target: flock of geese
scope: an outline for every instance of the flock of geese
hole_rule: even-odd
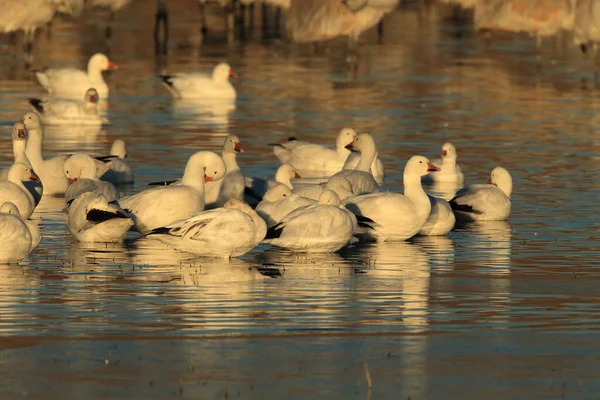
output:
[[[49,100],[29,99],[35,111],[27,112],[12,128],[14,164],[0,175],[0,240],[3,244],[0,254],[0,262],[15,262],[28,255],[41,241],[39,226],[29,219],[43,196],[64,196],[64,212],[69,232],[80,242],[122,242],[129,230],[156,239],[176,249],[208,257],[238,257],[264,242],[296,252],[335,252],[357,238],[381,241],[402,241],[417,235],[445,235],[453,228],[458,217],[470,220],[504,220],[510,215],[512,180],[508,171],[500,166],[493,169],[488,183],[465,186],[447,200],[429,195],[423,190],[422,181],[445,182],[463,186],[463,175],[457,163],[457,151],[451,143],[443,144],[441,160],[432,162],[419,154],[411,157],[404,168],[404,193],[384,192],[380,186],[384,178],[384,163],[379,158],[374,138],[368,133],[358,133],[349,128],[341,129],[334,149],[292,137],[284,143],[273,144],[273,152],[282,163],[274,179],[244,177],[237,162],[237,154],[244,152],[238,136],[230,135],[225,138],[221,155],[208,151],[198,151],[188,159],[180,180],[150,183],[148,187],[130,196],[119,197],[118,186],[133,183],[134,175],[126,160],[126,148],[123,140],[115,140],[109,156],[95,158],[83,153],[49,158],[42,150],[44,123],[103,123],[96,103],[109,95],[109,89],[102,76],[102,71],[117,68],[104,54],[95,54],[89,61],[87,71],[72,68],[39,70],[36,77],[51,96]],[[185,73],[162,77],[163,83],[175,97],[185,98],[235,99],[237,93],[228,78],[233,74],[228,64],[223,63],[216,66],[211,74]],[[318,183],[295,187],[298,177],[315,179]]]

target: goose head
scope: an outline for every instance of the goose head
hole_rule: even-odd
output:
[[[226,63],[221,63],[214,67],[213,71],[212,80],[218,83],[223,83],[228,81],[232,77],[237,77],[237,75],[232,71],[230,66]]]
[[[512,191],[512,178],[509,172],[505,168],[501,167],[495,167],[491,172],[490,177],[487,183],[497,186],[506,196],[510,198]]]
[[[373,137],[367,133],[363,133],[358,135],[354,138],[352,142],[346,145],[346,149],[353,151],[357,151],[363,153],[369,151],[375,151],[375,143]]]
[[[357,135],[357,133],[354,129],[350,128],[342,128],[339,133],[337,137],[336,143],[336,147],[339,151],[339,149],[344,149],[345,151],[346,146],[347,146],[353,142]]]
[[[203,177],[204,183],[221,180],[224,176],[226,172],[226,167],[222,158],[214,152],[206,151],[200,151],[191,156],[187,163],[182,180],[182,182],[196,182],[198,177]]]
[[[441,155],[443,162],[448,161],[453,161],[455,162],[457,158],[457,154],[455,146],[452,143],[448,142],[442,146],[442,150]]]
[[[244,151],[241,146],[241,143],[239,138],[235,135],[230,135],[226,137],[223,147],[223,152],[226,153],[243,153]]]
[[[124,141],[120,139],[116,139],[111,146],[110,155],[115,156],[116,156],[122,159],[127,158],[126,146]]]
[[[97,171],[95,162],[90,156],[83,154],[76,154],[69,157],[65,162],[63,166],[63,172],[71,184],[75,182],[79,179],[97,179]]]
[[[22,163],[14,163],[10,168],[8,174],[8,180],[15,183],[25,181],[35,181],[39,183],[40,179],[31,168],[26,165]]]
[[[292,165],[288,164],[282,164],[276,172],[275,177],[276,182],[280,183],[289,187],[291,186],[291,179],[300,179],[301,177],[296,171]]]
[[[341,203],[340,197],[333,191],[328,189],[326,189],[320,194],[319,199],[319,204],[328,205],[339,206]]]
[[[237,209],[247,214],[251,213],[253,210],[247,203],[242,200],[233,198],[233,199],[228,200],[223,206],[223,208],[232,209]]]
[[[15,204],[11,202],[4,202],[0,207],[0,213],[5,214],[11,214],[16,216],[20,218],[21,216],[19,211]]]
[[[419,178],[431,172],[435,172],[440,171],[440,168],[434,165],[424,156],[417,155],[410,158],[406,165],[404,171],[405,181],[407,177],[412,177]]]
[[[28,112],[21,118],[20,122],[24,124],[28,132],[30,133],[33,131],[39,131],[41,128],[42,122],[41,118],[37,113],[33,112]]]
[[[279,184],[267,191],[264,196],[262,200],[269,202],[273,202],[281,200],[286,198],[292,195],[290,188],[282,184]]]
[[[113,70],[118,69],[118,65],[109,60],[107,56],[101,53],[95,53],[90,59],[88,63],[88,71],[94,71]]]
[[[344,199],[353,196],[352,188],[352,184],[346,177],[340,176],[334,176],[328,180],[325,187],[330,190],[335,192],[339,197],[340,199]]]
[[[13,125],[12,134],[11,132],[12,140],[15,141],[26,141],[27,139],[27,133],[26,129],[25,124],[21,122],[18,122]]]
[[[84,103],[86,104],[90,104],[97,105],[99,98],[98,92],[93,88],[89,88],[86,92],[84,96]]]

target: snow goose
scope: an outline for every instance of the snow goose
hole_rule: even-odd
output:
[[[41,181],[44,188],[44,195],[63,195],[68,187],[69,183],[64,175],[63,168],[64,163],[68,156],[58,156],[45,160],[42,155],[42,143],[43,137],[41,121],[40,117],[34,112],[28,112],[23,117],[21,121],[24,123],[27,129],[28,137],[26,147],[26,155]]]
[[[353,195],[357,195],[380,192],[379,186],[371,172],[371,166],[376,156],[375,144],[371,134],[364,133],[355,137],[352,143],[348,144],[345,148],[361,152],[359,164],[352,170],[342,170],[331,177],[344,177],[351,183]]]
[[[12,202],[18,208],[19,212],[23,219],[28,219],[34,211],[36,205],[32,194],[27,190],[23,184],[23,181],[39,181],[38,177],[27,165],[20,163],[16,163],[11,166],[8,175],[8,180],[0,181],[0,204],[7,202]]]
[[[165,227],[155,229],[148,234],[177,249],[207,257],[221,257],[225,258],[242,256],[254,248],[264,239],[267,229],[265,222],[248,204],[238,199],[231,199],[226,202],[224,207],[202,212],[190,218],[175,222]]]
[[[429,236],[435,236],[444,235],[451,231],[454,227],[456,220],[454,213],[449,203],[445,200],[434,196],[428,195],[431,206],[430,214],[425,223],[419,232],[420,235]]]
[[[125,213],[118,205],[109,203],[105,196],[99,192],[96,191],[84,193],[74,199],[68,209],[67,222],[68,229],[75,238],[81,242],[109,242],[113,243],[122,242],[127,232],[134,224],[132,218]]]
[[[271,227],[283,219],[287,214],[300,207],[311,205],[316,203],[314,200],[292,194],[291,190],[286,186],[281,184],[267,191],[263,199],[257,206],[255,211],[267,222],[267,227]]]
[[[224,100],[235,100],[236,96],[236,91],[229,81],[229,77],[236,77],[236,74],[232,72],[230,66],[226,63],[221,63],[213,68],[212,75],[201,73],[182,73],[171,75],[164,75],[160,76],[163,84],[175,98],[183,99],[200,98],[205,98]]]
[[[432,164],[424,156],[412,156],[404,168],[404,195],[386,192],[369,194],[350,198],[344,202],[347,208],[357,216],[359,226],[365,228],[365,235],[381,241],[399,241],[408,239],[418,233],[425,223],[431,211],[431,204],[427,195],[422,188],[420,179],[422,175],[439,170],[436,166]]]
[[[149,188],[132,196],[121,198],[119,204],[128,212],[134,215],[135,227],[141,233],[145,234],[157,228],[162,227],[179,220],[189,218],[204,210],[204,187],[205,183],[222,179],[226,171],[225,165],[221,157],[212,152],[200,151],[191,156],[187,162],[183,176],[180,183],[167,186]]]
[[[348,212],[340,207],[341,203],[339,197],[334,192],[327,190],[320,195],[319,203],[299,208],[291,212],[278,223],[268,229],[266,237],[267,242],[278,247],[286,248],[296,252],[325,253],[337,251],[348,243],[355,227],[355,222]]]
[[[342,200],[347,198],[353,196],[352,189],[352,185],[349,180],[342,176],[336,176],[329,179],[326,183],[322,183],[317,185],[310,185],[297,189],[293,190],[293,194],[318,201],[321,194],[326,190],[333,190]]]
[[[493,220],[505,220],[510,215],[511,209],[512,178],[509,172],[505,169],[501,167],[497,167],[492,170],[487,184],[477,184],[469,186],[458,191],[455,196],[449,203],[459,219],[488,221]]]
[[[222,180],[208,182],[205,186],[205,208],[213,208],[222,207],[229,199],[243,199],[245,184],[244,177],[241,172],[237,160],[237,154],[243,152],[239,138],[234,135],[230,135],[225,138],[222,153],[222,157],[226,167],[226,173]]]
[[[0,207],[0,242],[3,244],[0,247],[0,263],[9,263],[19,261],[30,253],[34,249],[31,232],[29,228],[22,219],[16,206],[10,202],[5,202]]]
[[[51,94],[55,96],[74,98],[82,98],[88,89],[95,88],[101,98],[107,98],[109,93],[109,89],[103,78],[102,71],[117,69],[117,65],[108,59],[106,55],[98,53],[92,56],[88,62],[87,68],[87,72],[76,68],[46,69],[36,72],[36,76],[40,84]]]
[[[109,182],[115,185],[128,184],[132,184],[134,181],[134,176],[131,168],[125,160],[127,157],[126,145],[124,141],[120,139],[116,139],[113,143],[110,151],[110,155],[98,157],[95,158],[98,176],[101,180]]]
[[[11,135],[13,144],[14,163],[19,163],[24,164],[31,169],[33,169],[26,155],[26,151],[27,131],[24,124],[22,122],[18,122],[13,125],[13,127]],[[40,181],[25,181],[23,184],[28,191],[32,194],[36,206],[38,205],[43,194],[43,187]],[[4,180],[8,179],[8,174],[10,167],[0,170],[0,180]]]
[[[43,122],[48,125],[52,125],[70,123],[74,123],[82,125],[102,125],[102,120],[98,112],[98,107],[99,95],[95,88],[90,88],[85,93],[83,101],[71,99],[53,99],[45,101],[35,98],[30,98],[29,102],[37,113],[43,118]]]
[[[286,186],[291,189],[293,189],[292,179],[299,179],[300,177],[292,165],[288,164],[283,164],[277,169],[274,180],[254,177],[246,177],[245,179],[244,200],[250,204],[254,204],[261,201],[267,191],[280,184]]]
[[[109,182],[102,181],[98,179],[97,174],[96,165],[94,161],[90,156],[83,154],[76,154],[69,157],[65,162],[63,167],[64,173],[70,184],[69,188],[65,191],[65,202],[67,205],[80,195],[89,192],[96,191],[104,195],[108,202],[113,202],[119,198],[119,194],[114,185]]]
[[[451,143],[447,142],[442,147],[441,159],[434,160],[434,164],[440,168],[440,171],[434,174],[427,175],[422,178],[423,182],[433,182],[462,184],[464,178],[461,169],[457,163],[457,154],[455,146]]]

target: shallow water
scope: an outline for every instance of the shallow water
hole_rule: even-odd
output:
[[[157,60],[150,40],[154,7],[138,4],[118,15],[112,39],[104,40],[102,27],[88,18],[79,24],[58,20],[49,39],[42,37],[32,64],[84,64],[91,53],[104,50],[121,68],[108,77],[111,95],[106,107],[110,123],[98,131],[59,126],[48,130],[45,145],[48,155],[81,151],[104,155],[115,138],[125,139],[137,184],[124,190],[125,195],[142,189],[147,182],[178,177],[189,155],[200,149],[218,150],[227,133],[240,136],[245,152],[238,160],[246,176],[271,176],[278,165],[267,144],[292,136],[332,144],[339,128],[349,126],[374,134],[386,169],[385,188],[401,192],[403,163],[414,153],[436,158],[444,141],[455,143],[467,183],[483,182],[496,164],[508,168],[514,179],[513,210],[508,221],[473,224],[458,228],[445,237],[419,237],[405,243],[353,245],[334,255],[300,256],[263,245],[238,260],[206,260],[172,250],[156,241],[131,237],[122,245],[89,245],[77,243],[67,231],[61,211],[63,199],[45,198],[32,217],[40,221],[43,239],[39,248],[18,266],[0,266],[0,331],[4,338],[0,369],[8,382],[0,385],[1,393],[50,398],[268,397],[479,398],[592,398],[597,389],[598,358],[589,352],[598,335],[598,197],[598,91],[594,88],[590,66],[565,39],[564,43],[544,42],[540,68],[537,64],[534,41],[524,36],[498,35],[487,43],[467,28],[452,23],[445,8],[403,8],[387,17],[381,44],[373,31],[364,35],[356,76],[347,71],[343,41],[319,47],[292,46],[257,29],[247,32],[246,41],[227,46],[218,31],[200,47],[195,7],[187,14],[172,7],[172,38],[168,56]],[[227,59],[237,73],[237,104],[175,103],[153,75],[165,69],[172,72],[206,68]],[[0,50],[1,165],[11,163],[9,127],[28,109],[26,98],[44,96],[15,48],[5,44]],[[374,387],[367,389],[363,363],[368,363]],[[442,195],[454,189],[433,187],[430,191]]]

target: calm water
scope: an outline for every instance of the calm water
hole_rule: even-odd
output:
[[[498,35],[487,42],[467,28],[452,23],[443,8],[401,9],[388,17],[381,44],[374,33],[365,34],[355,77],[347,71],[343,41],[316,48],[291,45],[253,29],[244,41],[227,47],[218,31],[200,47],[196,7],[178,0],[189,12],[172,7],[169,56],[155,59],[152,42],[153,2],[141,2],[118,15],[112,39],[104,40],[102,23],[89,18],[82,22],[57,21],[51,38],[41,37],[32,65],[83,65],[94,51],[104,51],[122,67],[108,77],[111,95],[106,109],[111,122],[98,132],[65,126],[48,131],[45,144],[47,155],[80,151],[104,155],[116,137],[126,140],[137,183],[124,194],[142,190],[147,182],[179,176],[188,157],[200,148],[218,151],[225,134],[238,134],[246,151],[238,160],[246,176],[271,176],[279,164],[266,144],[292,136],[332,144],[340,127],[349,126],[374,134],[386,167],[386,189],[401,192],[403,163],[415,153],[435,158],[445,140],[455,143],[467,183],[483,182],[496,164],[508,168],[514,179],[513,211],[508,221],[475,224],[458,228],[445,237],[417,238],[408,242],[345,248],[339,255],[299,256],[263,245],[243,257],[229,262],[199,259],[151,240],[131,238],[122,245],[82,245],[71,238],[60,211],[64,200],[45,198],[32,217],[42,226],[43,239],[38,249],[18,266],[0,266],[0,331],[2,335],[0,394],[49,398],[318,398],[596,398],[600,360],[592,353],[600,333],[598,217],[599,91],[593,86],[591,64],[576,52],[569,39],[545,42],[540,67],[534,54],[535,42],[524,36]],[[239,97],[237,104],[183,104],[174,102],[154,77],[155,73],[208,69],[226,59],[240,77],[234,81]],[[16,49],[7,44],[0,48],[0,84],[1,164],[11,162],[10,125],[28,110],[26,98],[44,96]],[[368,390],[363,364],[368,364],[374,387]],[[433,187],[431,191],[442,195],[454,189]]]

